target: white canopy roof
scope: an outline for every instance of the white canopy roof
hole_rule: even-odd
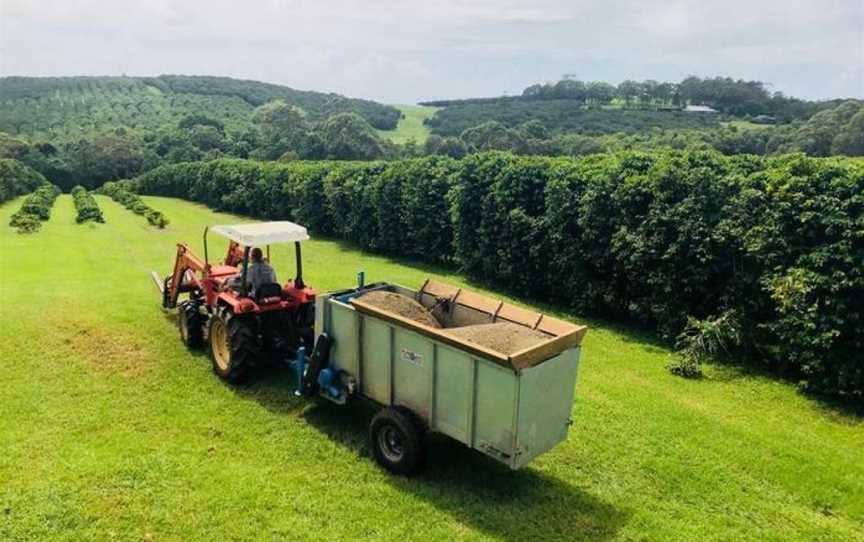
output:
[[[288,221],[276,221],[272,222],[231,225],[219,225],[211,227],[211,231],[234,241],[243,246],[256,246],[309,240],[309,236],[305,227]]]

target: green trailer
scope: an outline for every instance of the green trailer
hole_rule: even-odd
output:
[[[354,398],[365,398],[382,407],[370,425],[370,442],[377,461],[393,472],[407,474],[419,468],[425,452],[423,435],[427,432],[444,434],[517,470],[567,437],[580,357],[580,342],[588,329],[474,293],[428,280],[419,291],[394,284],[382,283],[321,295],[316,300],[315,334],[329,342],[324,359],[316,360],[320,395],[343,404]],[[518,352],[503,353],[452,334],[453,328],[504,321],[542,333],[542,341]],[[443,329],[429,326],[363,301],[364,294],[378,290],[392,291],[412,298],[434,312]]]

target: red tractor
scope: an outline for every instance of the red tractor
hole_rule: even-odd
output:
[[[266,358],[283,361],[292,358],[301,346],[308,352],[312,352],[315,292],[303,283],[300,243],[309,238],[305,227],[287,221],[204,228],[204,260],[193,254],[187,244],[178,243],[173,273],[161,280],[154,270],[153,278],[161,292],[163,308],[178,308],[178,323],[182,341],[190,348],[198,348],[208,344],[214,371],[221,379],[233,384],[241,382],[257,362]],[[250,250],[254,247],[265,247],[268,259],[271,244],[294,242],[296,258],[296,277],[283,285],[274,282],[259,284],[253,289],[249,282],[250,264]],[[209,230],[230,240],[225,258],[220,264],[209,263],[207,237]],[[188,294],[188,299],[179,302],[180,294]]]

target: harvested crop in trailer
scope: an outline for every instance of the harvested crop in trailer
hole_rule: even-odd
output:
[[[495,323],[471,325],[447,329],[445,333],[449,335],[458,337],[467,341],[496,351],[506,355],[510,355],[536,345],[549,339],[549,336],[537,331],[509,322],[497,322]]]
[[[386,311],[391,312],[425,325],[435,328],[442,328],[442,326],[429,310],[418,302],[406,296],[397,293],[384,291],[375,291],[362,295],[362,300],[382,309]]]

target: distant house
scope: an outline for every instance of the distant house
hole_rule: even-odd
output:
[[[708,106],[704,105],[687,105],[684,109],[685,112],[700,113],[718,113],[718,111]]]

